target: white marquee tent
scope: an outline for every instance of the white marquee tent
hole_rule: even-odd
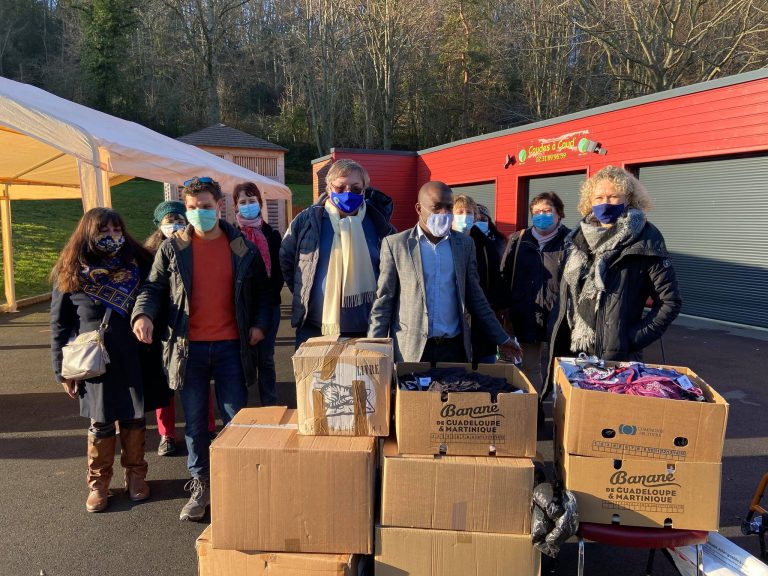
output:
[[[287,186],[192,146],[162,135],[140,125],[111,116],[61,98],[32,86],[0,77],[0,225],[2,229],[3,255],[7,308],[14,311],[16,306],[13,271],[10,201],[15,200],[41,200],[81,198],[84,210],[99,206],[111,206],[110,187],[137,177],[178,185],[194,176],[209,176],[220,182],[224,191],[230,193],[237,182],[250,181],[257,183],[266,199],[286,199],[290,207],[291,192]]]

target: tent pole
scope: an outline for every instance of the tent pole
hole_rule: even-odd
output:
[[[12,237],[11,224],[12,226],[11,209],[11,205],[9,185],[5,184],[4,189],[4,193],[0,198],[0,221],[2,225],[3,259],[4,273],[5,293],[7,304],[7,311],[12,312],[17,312],[17,305],[15,287]]]

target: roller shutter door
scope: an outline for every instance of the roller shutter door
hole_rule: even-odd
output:
[[[569,175],[562,175],[530,178],[528,182],[528,199],[526,202],[526,209],[531,198],[542,192],[554,192],[560,197],[564,204],[566,218],[564,220],[565,225],[570,228],[574,227],[580,218],[577,208],[578,204],[580,186],[585,179],[585,174],[571,174]],[[530,213],[528,210],[528,226],[530,226]]]
[[[496,204],[496,186],[494,182],[462,186],[452,186],[454,198],[462,194],[467,195],[474,199],[477,203],[485,205],[489,210],[492,220],[496,221],[496,216],[495,212]]]
[[[768,191],[768,156],[646,167],[639,169],[639,177],[650,193],[653,205],[648,217],[662,232],[671,253],[683,300],[684,314],[768,328]]]

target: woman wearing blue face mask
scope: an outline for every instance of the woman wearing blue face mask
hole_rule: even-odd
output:
[[[503,294],[501,290],[500,261],[495,246],[477,224],[475,219],[477,215],[477,204],[474,199],[466,195],[460,195],[455,198],[453,209],[453,229],[470,236],[474,243],[477,262],[477,269],[481,287],[492,309],[497,312],[503,307]],[[473,324],[471,328],[472,358],[472,364],[496,362],[497,346],[495,339],[480,327]]]
[[[650,201],[645,189],[635,177],[621,168],[609,166],[599,171],[582,185],[579,209],[583,217],[568,239],[568,254],[561,283],[559,312],[552,334],[552,355],[571,355],[582,351],[607,360],[640,360],[642,349],[659,338],[678,315],[682,304],[673,267],[661,232],[645,218]],[[653,302],[648,313],[643,311],[649,298]]]
[[[325,178],[327,191],[319,197],[316,203],[297,215],[284,236],[280,250],[280,266],[287,285],[293,294],[292,309],[292,325],[296,330],[296,347],[311,337],[336,334],[347,336],[363,336],[367,333],[371,308],[376,294],[381,242],[384,237],[397,231],[390,223],[393,207],[392,200],[381,192],[369,187],[369,174],[359,163],[343,158],[332,164]]]
[[[544,192],[534,197],[529,204],[532,226],[514,234],[510,239],[503,269],[503,276],[507,306],[504,312],[507,328],[514,332],[523,349],[523,369],[538,391],[542,390],[548,363],[548,326],[550,313],[556,303],[564,255],[564,245],[569,229],[560,223],[565,216],[563,202],[555,192]]]
[[[233,199],[235,204],[237,224],[244,236],[255,245],[264,262],[269,280],[272,312],[270,329],[263,340],[257,344],[258,353],[257,360],[257,380],[262,406],[275,406],[278,402],[276,372],[274,359],[275,345],[280,323],[281,292],[284,284],[284,280],[279,263],[279,252],[282,239],[280,233],[265,222],[263,215],[264,200],[258,186],[252,182],[237,184],[233,192]]]

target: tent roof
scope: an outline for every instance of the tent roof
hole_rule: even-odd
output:
[[[219,123],[180,137],[177,139],[185,143],[198,146],[209,146],[233,148],[242,148],[268,150],[281,151],[285,152],[289,150],[272,142],[271,142],[234,128]]]
[[[106,175],[106,180],[112,185],[137,177],[179,185],[193,176],[211,176],[219,182],[225,192],[231,192],[236,184],[245,181],[256,182],[266,198],[291,198],[289,187],[195,147],[162,135],[143,126],[76,104],[35,87],[0,77],[0,185],[9,185],[10,197],[16,199],[42,197],[78,197],[87,191],[80,190],[85,164]]]

